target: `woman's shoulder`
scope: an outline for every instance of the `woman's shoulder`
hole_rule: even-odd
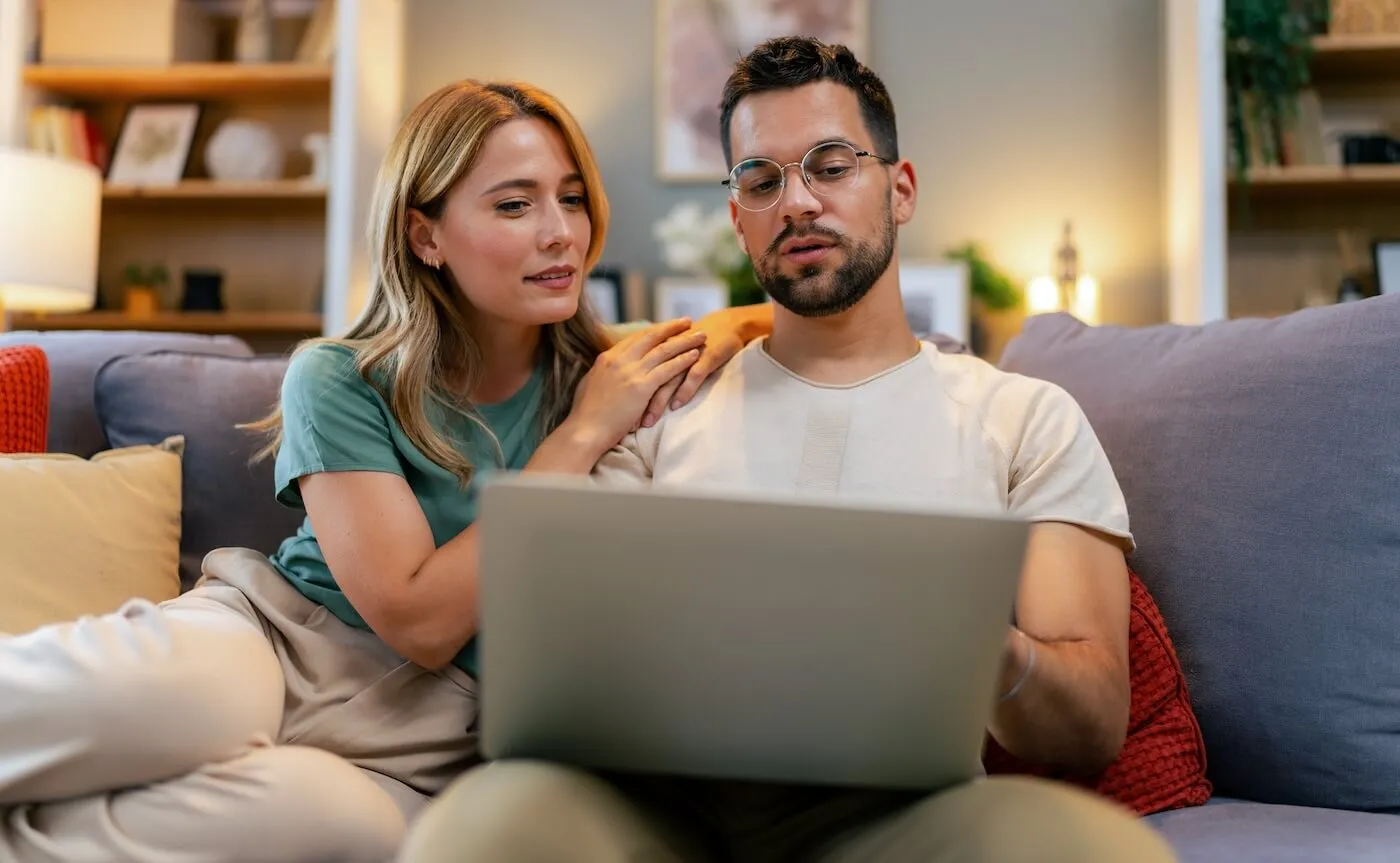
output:
[[[289,360],[283,382],[283,393],[293,392],[305,395],[322,395],[343,389],[361,392],[371,392],[372,388],[358,370],[357,355],[352,347],[338,342],[324,341],[310,344],[296,351]]]
[[[350,346],[340,342],[327,340],[318,340],[306,344],[295,351],[291,356],[288,363],[288,374],[302,376],[342,376],[348,372],[354,374],[356,363],[356,353]]]

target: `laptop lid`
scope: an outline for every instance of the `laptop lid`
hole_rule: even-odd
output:
[[[517,475],[487,482],[481,499],[480,671],[482,749],[487,758],[537,758],[608,770],[782,782],[932,789],[977,776],[1003,648],[1029,529],[1017,519],[936,512],[903,506],[742,492],[601,489],[582,479]]]

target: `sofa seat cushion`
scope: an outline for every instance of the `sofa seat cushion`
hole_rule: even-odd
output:
[[[111,359],[96,374],[95,405],[104,436],[116,447],[150,444],[178,434],[185,439],[184,492],[180,570],[182,585],[188,589],[200,576],[203,556],[219,547],[245,547],[269,554],[301,525],[305,514],[279,505],[274,498],[273,459],[251,463],[266,439],[239,426],[264,418],[276,405],[288,358],[278,355],[235,357],[179,351],[152,351]]]
[[[1096,792],[1144,815],[1169,809],[1202,805],[1210,799],[1212,788],[1206,776],[1206,752],[1182,671],[1161,613],[1138,576],[1130,571],[1129,657],[1131,694],[1129,725],[1124,746],[1118,758],[1105,770],[1093,776],[1080,776],[1034,764],[1008,754],[993,738],[988,740],[984,763],[989,774],[1010,773],[1035,775],[1067,782]]]
[[[1209,774],[1218,795],[1261,802],[1365,811],[1400,811],[1400,602],[1400,374],[1400,295],[1386,295],[1357,302],[1309,309],[1274,319],[1233,319],[1200,326],[1091,327],[1063,314],[1031,317],[1002,354],[1000,367],[1055,382],[1076,398],[1101,441],[1125,494],[1137,548],[1129,561],[1161,608],[1179,655],[1209,755]]]
[[[1400,854],[1400,815],[1355,812],[1339,810],[1255,803],[1218,798],[1207,806],[1152,815],[1147,821],[1160,831],[1177,853],[1180,863],[1393,863]]]
[[[50,386],[47,360],[41,349],[29,345],[16,345],[0,349],[0,453],[40,453],[46,450],[46,442],[49,392]]]
[[[183,442],[176,438],[153,445],[105,451],[89,459],[60,453],[0,455],[0,633],[20,634],[47,624],[116,611],[134,597],[157,602],[177,596],[181,500],[180,464]]]
[[[33,345],[42,349],[47,356],[51,381],[48,426],[47,451],[73,454],[87,458],[110,446],[102,434],[93,406],[94,375],[101,365],[114,356],[172,349],[230,356],[250,356],[254,352],[246,342],[231,336],[211,336],[175,333],[104,331],[14,331],[0,334],[0,347],[15,345]]]

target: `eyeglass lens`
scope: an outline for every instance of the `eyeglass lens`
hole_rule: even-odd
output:
[[[852,147],[840,142],[833,142],[816,147],[807,153],[800,165],[804,177],[813,192],[822,195],[830,195],[853,183],[859,172],[858,152]],[[736,165],[731,174],[730,189],[738,204],[746,209],[761,210],[772,206],[780,198],[785,182],[784,168],[769,159],[751,159]]]

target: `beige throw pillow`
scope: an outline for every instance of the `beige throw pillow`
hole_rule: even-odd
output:
[[[173,437],[156,446],[138,446],[106,451],[87,459],[65,454],[0,455],[0,633],[19,634],[49,623],[112,612],[134,596],[158,602],[179,595],[183,437]]]

